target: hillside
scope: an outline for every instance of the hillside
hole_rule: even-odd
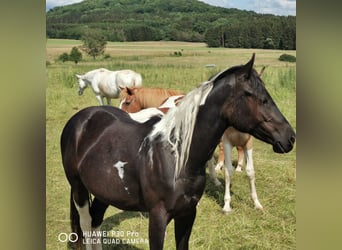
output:
[[[85,32],[94,29],[102,30],[108,41],[146,41],[171,40],[201,42],[205,42],[211,47],[230,47],[292,49],[296,48],[295,40],[296,22],[295,17],[291,16],[287,17],[283,16],[264,15],[253,12],[211,6],[196,0],[87,0],[80,3],[54,8],[46,12],[46,27],[47,37],[56,38],[81,39]]]

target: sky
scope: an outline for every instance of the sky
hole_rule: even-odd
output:
[[[291,15],[296,16],[296,0],[199,0],[201,1],[215,6],[219,6],[227,8],[235,8],[243,10],[249,10],[264,14],[285,15],[283,16]],[[83,1],[84,0],[46,0],[46,10],[57,6],[61,6],[69,4],[76,3]]]

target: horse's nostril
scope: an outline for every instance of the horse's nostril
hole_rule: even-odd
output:
[[[293,134],[290,138],[290,140],[289,140],[292,146],[295,142],[295,137]]]

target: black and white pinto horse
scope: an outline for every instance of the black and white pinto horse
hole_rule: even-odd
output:
[[[122,210],[145,211],[149,213],[149,245],[152,250],[163,248],[166,226],[174,218],[176,249],[188,249],[188,244],[196,214],[196,206],[204,192],[206,176],[205,167],[227,127],[232,126],[240,131],[248,133],[261,140],[272,145],[275,153],[285,153],[291,150],[295,141],[295,133],[270,96],[258,74],[253,68],[254,54],[247,64],[230,68],[218,74],[214,78],[188,93],[177,107],[172,109],[163,117],[153,117],[144,123],[140,123],[134,120],[125,112],[115,107],[103,106],[85,108],[73,116],[67,123],[61,135],[61,144],[62,160],[66,176],[71,186],[71,215],[72,231],[78,234],[78,244],[82,244],[82,233],[100,229],[107,206],[112,205]],[[86,245],[86,249],[101,249],[101,242],[98,238],[95,245]],[[91,237],[92,234],[84,233],[84,238]],[[90,193],[94,197],[91,202]]]

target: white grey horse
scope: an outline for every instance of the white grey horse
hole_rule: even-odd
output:
[[[82,75],[76,74],[79,86],[78,94],[82,96],[84,89],[90,85],[97,99],[100,103],[100,105],[104,105],[103,100],[104,96],[107,100],[107,104],[110,105],[111,103],[111,99],[120,97],[120,87],[142,87],[142,78],[140,74],[134,71],[126,69],[126,70],[111,71],[107,69],[103,68],[99,68],[88,72]]]

